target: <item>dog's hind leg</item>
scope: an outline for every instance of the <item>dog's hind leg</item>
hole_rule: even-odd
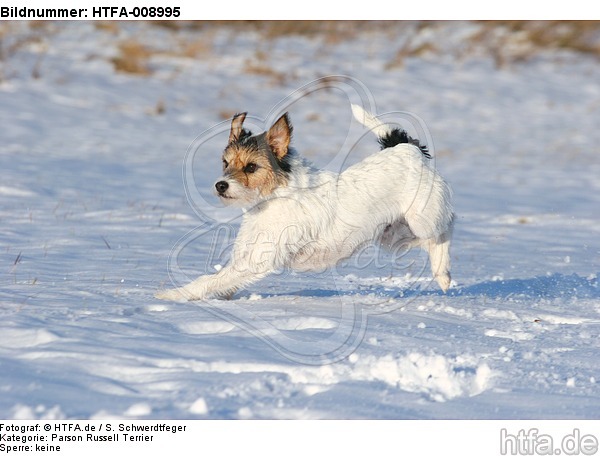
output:
[[[441,289],[446,292],[450,286],[451,282],[450,267],[450,255],[449,251],[450,245],[451,233],[452,227],[449,230],[436,238],[425,241],[424,246],[427,250],[429,254],[431,268],[433,276],[438,283]]]

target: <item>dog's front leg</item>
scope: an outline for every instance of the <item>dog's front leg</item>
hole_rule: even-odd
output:
[[[238,242],[229,264],[215,274],[202,276],[182,287],[160,291],[155,294],[155,298],[174,301],[183,300],[199,300],[209,298],[225,298],[229,297],[239,290],[263,278],[278,268],[281,261],[271,243],[255,244],[244,244],[243,250]]]
[[[252,273],[248,271],[241,272],[235,267],[228,265],[216,274],[201,276],[197,279],[182,287],[161,291],[155,294],[155,298],[175,301],[182,300],[199,300],[209,298],[226,298],[231,296],[238,290],[262,278],[268,274],[267,270],[260,274]]]
[[[154,296],[159,299],[176,301],[183,300],[197,300],[206,298],[212,295],[218,297],[221,295],[226,296],[227,292],[219,293],[219,289],[224,276],[229,275],[225,268],[216,274],[200,276],[195,280],[184,286],[177,288],[159,291]]]

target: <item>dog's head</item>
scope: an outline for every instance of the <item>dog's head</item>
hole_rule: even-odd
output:
[[[232,121],[228,144],[223,153],[223,177],[218,180],[215,185],[216,193],[225,204],[245,207],[253,204],[270,195],[276,188],[287,185],[290,171],[289,156],[289,148],[292,132],[292,127],[287,113],[280,117],[267,132],[255,136],[248,130],[242,127],[247,113],[234,115]]]

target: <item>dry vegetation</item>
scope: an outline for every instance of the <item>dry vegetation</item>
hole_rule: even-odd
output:
[[[151,24],[176,31],[184,30],[193,31],[203,31],[219,29],[226,29],[236,33],[249,32],[256,32],[268,39],[272,39],[284,36],[295,36],[316,37],[324,39],[327,43],[334,43],[355,37],[365,30],[379,30],[382,24],[394,24],[390,22],[344,21],[313,21],[307,20],[289,21],[270,21],[241,20],[237,21],[155,21]]]
[[[3,64],[0,67],[0,82],[10,76],[10,66],[7,64],[13,56],[26,49],[36,47],[37,57],[31,71],[31,76],[36,79],[41,77],[41,63],[47,51],[46,37],[51,34],[55,33],[56,29],[51,22],[41,21],[32,21],[25,23],[18,21],[2,21],[0,24],[0,60]]]
[[[177,38],[177,44],[169,51],[173,55],[194,58],[211,53],[211,36],[218,30],[226,30],[233,34],[246,33],[255,33],[263,37],[265,42],[288,36],[298,36],[322,40],[325,45],[332,45],[341,41],[354,39],[364,33],[385,33],[398,48],[394,56],[386,65],[386,69],[402,68],[407,58],[420,58],[428,55],[435,56],[444,52],[442,43],[436,42],[436,33],[429,33],[432,28],[441,27],[443,23],[428,21],[407,22],[386,21],[163,21],[152,22],[153,26],[165,28],[175,33],[183,31],[189,32],[185,38]],[[485,21],[479,23],[479,29],[453,51],[457,59],[463,59],[475,55],[486,55],[491,57],[499,68],[529,60],[545,51],[567,50],[600,58],[600,21]],[[148,74],[147,61],[153,53],[130,42],[120,45],[120,56],[113,61],[117,70],[138,74]],[[276,70],[269,59],[258,50],[256,58],[246,60],[243,70],[248,74],[263,76],[274,84],[283,84],[288,76]],[[193,32],[201,37],[192,40]],[[105,27],[113,27],[115,23],[111,23]]]
[[[424,21],[413,22],[375,21],[159,21],[147,23],[152,26],[163,28],[170,38],[168,46],[161,49],[155,49],[135,38],[119,39],[123,22],[100,21],[93,24],[99,33],[107,33],[115,37],[118,53],[111,61],[116,71],[143,76],[152,73],[151,60],[155,55],[188,58],[201,58],[211,54],[215,34],[223,30],[231,34],[254,33],[262,38],[261,42],[267,44],[277,38],[295,36],[321,40],[325,46],[356,38],[365,33],[384,33],[396,52],[387,65],[387,69],[402,67],[407,59],[441,55],[448,52],[459,60],[476,55],[491,57],[499,68],[529,60],[545,51],[567,50],[600,58],[600,21],[488,21],[480,22],[472,35],[448,50],[443,40],[443,34],[438,34],[435,29],[443,27],[444,23]],[[33,77],[41,77],[41,65],[44,54],[43,49],[47,36],[60,28],[59,22],[0,22],[0,61],[5,62],[22,50],[35,48],[40,58],[31,72]],[[276,70],[267,53],[258,49],[256,57],[246,61],[243,68],[246,73],[264,77],[274,84],[282,84],[289,76]],[[6,64],[0,68],[0,80],[7,78]]]
[[[600,21],[487,21],[481,23],[481,29],[471,37],[468,44],[470,49],[477,47],[485,49],[494,59],[498,67],[503,67],[510,64],[527,61],[544,51],[553,51],[560,50],[571,51],[596,57],[600,57]]]
[[[511,34],[515,34],[522,35],[524,40],[528,41],[534,46],[540,49],[564,49],[597,55],[600,53],[600,21],[492,21],[484,23],[487,28],[498,26],[502,27]]]
[[[116,70],[122,72],[140,75],[146,75],[150,74],[149,64],[148,61],[152,53],[147,47],[135,40],[130,39],[119,44],[119,55],[113,58],[112,62]]]
[[[293,36],[316,37],[323,39],[326,43],[331,44],[354,38],[363,31],[375,29],[374,23],[355,21],[312,21],[300,20],[298,21],[250,21],[224,22],[221,26],[243,30],[252,30],[261,34],[267,39],[273,39],[285,36]]]

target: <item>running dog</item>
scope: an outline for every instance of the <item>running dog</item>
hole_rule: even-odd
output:
[[[368,244],[375,242],[386,248],[393,249],[420,246],[428,252],[433,276],[443,291],[447,291],[451,283],[449,250],[454,220],[450,188],[430,163],[428,149],[401,129],[391,127],[356,105],[352,105],[353,116],[377,136],[381,150],[339,174],[317,169],[290,146],[293,130],[288,113],[284,114],[265,132],[255,135],[242,126],[247,113],[236,114],[232,120],[228,143],[223,154],[223,175],[215,184],[216,194],[224,204],[244,208],[244,215],[233,249],[230,262],[215,274],[201,276],[183,287],[160,291],[156,294],[157,298],[169,300],[199,300],[209,298],[229,298],[237,291],[282,268],[289,268],[300,271],[319,270],[334,266]]]

